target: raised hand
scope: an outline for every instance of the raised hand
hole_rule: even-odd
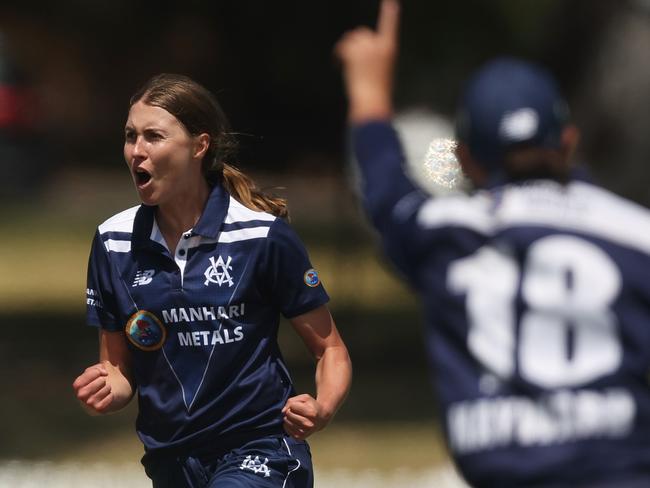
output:
[[[394,74],[394,68],[398,50],[399,6],[397,0],[382,0],[376,30],[365,27],[359,27],[344,34],[335,47],[335,53],[342,63],[344,79],[349,100],[349,117],[352,123],[375,119],[388,119],[392,113],[392,104],[391,100]]]

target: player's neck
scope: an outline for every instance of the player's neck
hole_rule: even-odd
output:
[[[180,195],[172,200],[159,205],[156,210],[156,220],[158,227],[164,238],[168,246],[169,250],[173,253],[183,233],[193,228],[201,217],[210,193],[210,190],[207,184],[201,185],[192,192]]]

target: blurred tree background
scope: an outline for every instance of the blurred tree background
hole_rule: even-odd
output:
[[[352,393],[337,421],[353,433],[353,426],[419,424],[435,419],[434,397],[428,382],[416,301],[383,265],[350,189],[345,122],[345,99],[332,48],[343,32],[360,24],[374,25],[378,0],[320,2],[244,0],[188,0],[184,2],[108,0],[46,2],[3,0],[0,4],[0,313],[4,333],[0,343],[0,389],[0,458],[56,458],[130,428],[132,411],[102,420],[85,418],[73,400],[70,382],[96,355],[96,332],[84,327],[83,295],[88,247],[96,225],[112,214],[137,202],[122,157],[123,126],[131,94],[151,75],[161,72],[183,72],[216,92],[241,140],[240,167],[256,176],[263,185],[286,187],[295,226],[303,237],[333,299],[332,308],[353,355],[356,375]],[[650,62],[650,0],[474,0],[442,1],[404,0],[396,101],[400,110],[418,108],[450,119],[464,78],[482,62],[496,55],[521,55],[545,64],[556,75],[573,108],[573,117],[584,132],[579,159],[590,164],[599,182],[646,205],[650,203],[650,115]],[[310,389],[310,363],[302,347],[289,332],[281,338],[300,387]]]

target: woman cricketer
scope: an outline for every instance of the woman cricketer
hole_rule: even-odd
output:
[[[97,228],[90,255],[87,286],[88,324],[99,328],[99,362],[87,368],[72,384],[79,400],[91,414],[104,414],[123,409],[137,392],[139,408],[136,429],[146,451],[142,462],[155,487],[311,487],[314,481],[307,437],[326,426],[346,397],[351,381],[351,361],[326,304],[328,297],[298,237],[286,223],[286,201],[262,194],[248,177],[224,161],[229,161],[236,146],[225,116],[213,94],[186,76],[163,74],[150,79],[132,98],[125,128],[124,156],[142,204],[114,215]],[[276,339],[281,313],[289,321],[316,360],[316,397],[295,392]]]

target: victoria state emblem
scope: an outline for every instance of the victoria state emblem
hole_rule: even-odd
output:
[[[231,265],[232,257],[228,256],[226,263],[220,254],[217,260],[213,257],[208,258],[211,264],[205,271],[204,275],[206,279],[203,285],[207,286],[211,283],[216,283],[220,287],[226,282],[230,288],[234,283],[233,279],[229,272],[233,269]]]
[[[304,283],[311,287],[315,287],[319,285],[320,281],[318,273],[315,269],[311,268],[304,273]]]
[[[167,335],[166,328],[161,322],[153,313],[143,310],[139,310],[131,316],[127,323],[125,328],[126,336],[133,345],[145,351],[153,351],[162,347]]]

